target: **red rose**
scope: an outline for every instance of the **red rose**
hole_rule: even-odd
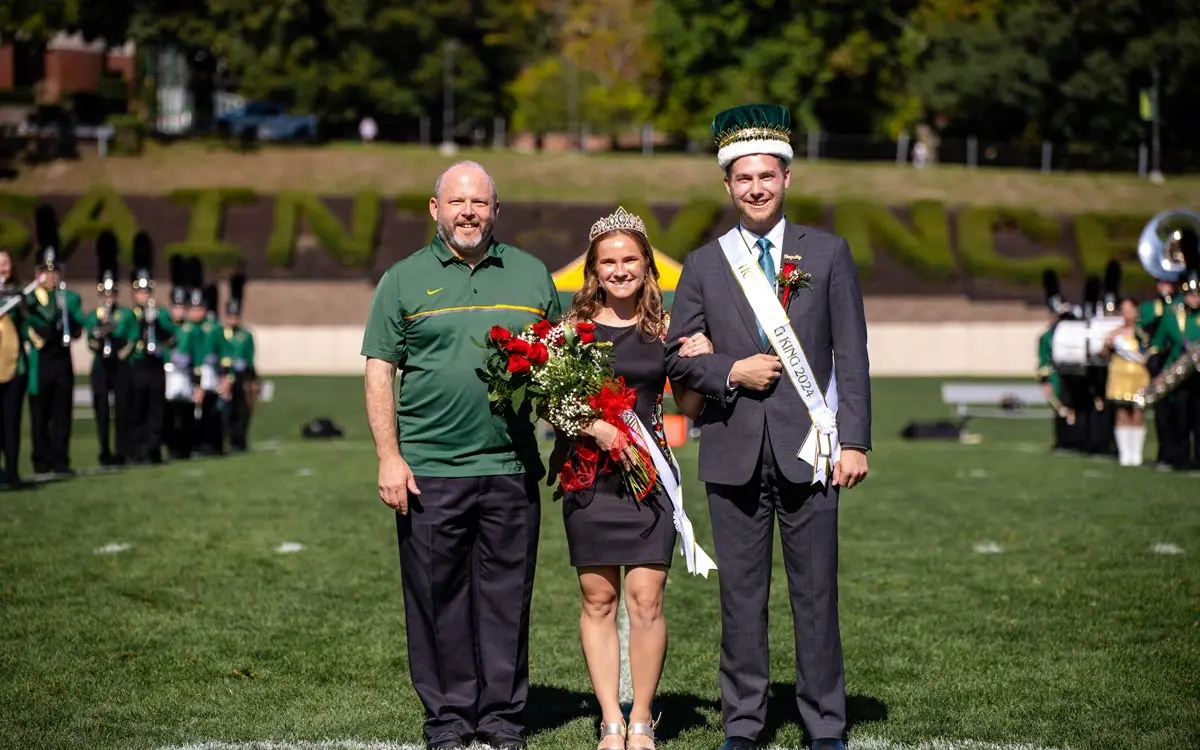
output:
[[[595,328],[595,323],[585,321],[576,323],[575,327],[577,332],[581,334],[594,332]]]
[[[782,268],[782,276],[786,279],[792,275],[796,270],[797,266],[793,263],[785,263]]]
[[[489,334],[489,338],[493,341],[503,343],[512,339],[514,335],[508,330],[498,325],[491,328]]]
[[[509,358],[507,365],[507,370],[511,373],[520,375],[529,372],[531,365],[530,361],[522,356],[514,355]]]
[[[594,343],[595,338],[594,333],[590,331],[586,331],[579,334],[579,341],[584,344]]]
[[[547,320],[543,319],[534,324],[531,330],[536,335],[539,340],[544,339],[552,327],[552,324]]]
[[[530,353],[530,344],[522,339],[514,338],[508,342],[506,348],[506,349],[510,354],[524,357]]]
[[[542,365],[548,360],[549,354],[547,347],[541,343],[535,343],[530,348],[528,358],[531,363],[535,365]]]

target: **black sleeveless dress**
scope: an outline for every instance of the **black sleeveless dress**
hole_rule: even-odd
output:
[[[671,504],[659,485],[640,503],[624,488],[619,470],[609,463],[606,470],[600,470],[593,485],[585,490],[564,493],[563,513],[571,565],[575,567],[654,565],[670,566],[676,541]],[[664,453],[668,451],[663,424],[663,394],[666,381],[665,344],[658,338],[648,339],[636,326],[614,327],[596,323],[595,333],[598,340],[613,342],[612,357],[613,369],[638,396],[633,410]]]

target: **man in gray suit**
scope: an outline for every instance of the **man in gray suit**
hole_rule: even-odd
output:
[[[709,397],[700,418],[700,479],[706,483],[718,566],[723,626],[720,671],[725,737],[722,750],[754,749],[765,723],[769,675],[767,619],[775,518],[779,522],[795,632],[797,705],[815,750],[844,750],[845,685],[837,605],[837,513],[840,488],[852,488],[865,479],[870,445],[870,391],[866,325],[859,280],[847,242],[834,234],[787,222],[783,214],[784,193],[790,183],[790,116],[785,108],[759,104],[721,112],[712,124],[728,194],[740,217],[739,226],[687,256],[673,304],[667,358],[668,376]],[[712,342],[715,352],[690,359],[677,355],[683,336],[703,330]]]

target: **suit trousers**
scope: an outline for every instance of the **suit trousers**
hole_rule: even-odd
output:
[[[474,735],[493,740],[520,738],[524,727],[522,717],[528,694],[528,655],[529,621],[540,526],[540,503],[537,479],[528,474],[461,478],[415,477],[421,496],[411,496],[408,514],[397,514],[397,531],[404,598],[409,665],[413,686],[425,709],[424,736],[430,743],[456,736],[467,741]]]
[[[813,739],[842,738],[846,725],[844,669],[838,615],[838,489],[827,485],[793,484],[780,474],[766,430],[754,481],[738,486],[707,484],[721,599],[722,633],[719,671],[725,735],[757,739],[765,726],[769,685],[768,610],[775,522],[778,518],[793,621],[796,659],[796,701],[805,727]]]

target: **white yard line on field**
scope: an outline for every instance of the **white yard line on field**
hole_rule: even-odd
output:
[[[214,740],[162,747],[158,750],[424,750],[424,744],[347,740],[291,741],[270,741],[227,742]],[[852,738],[848,745],[848,750],[1066,750],[1025,743],[996,743],[971,740],[941,739],[906,743],[868,737]],[[803,749],[771,744],[766,750],[801,750]],[[470,745],[470,750],[487,750],[487,746],[476,744]]]
[[[633,699],[633,691],[629,653],[629,621],[627,609],[623,595],[619,598],[618,613],[618,633],[620,648],[619,702],[624,706],[631,706]]]

